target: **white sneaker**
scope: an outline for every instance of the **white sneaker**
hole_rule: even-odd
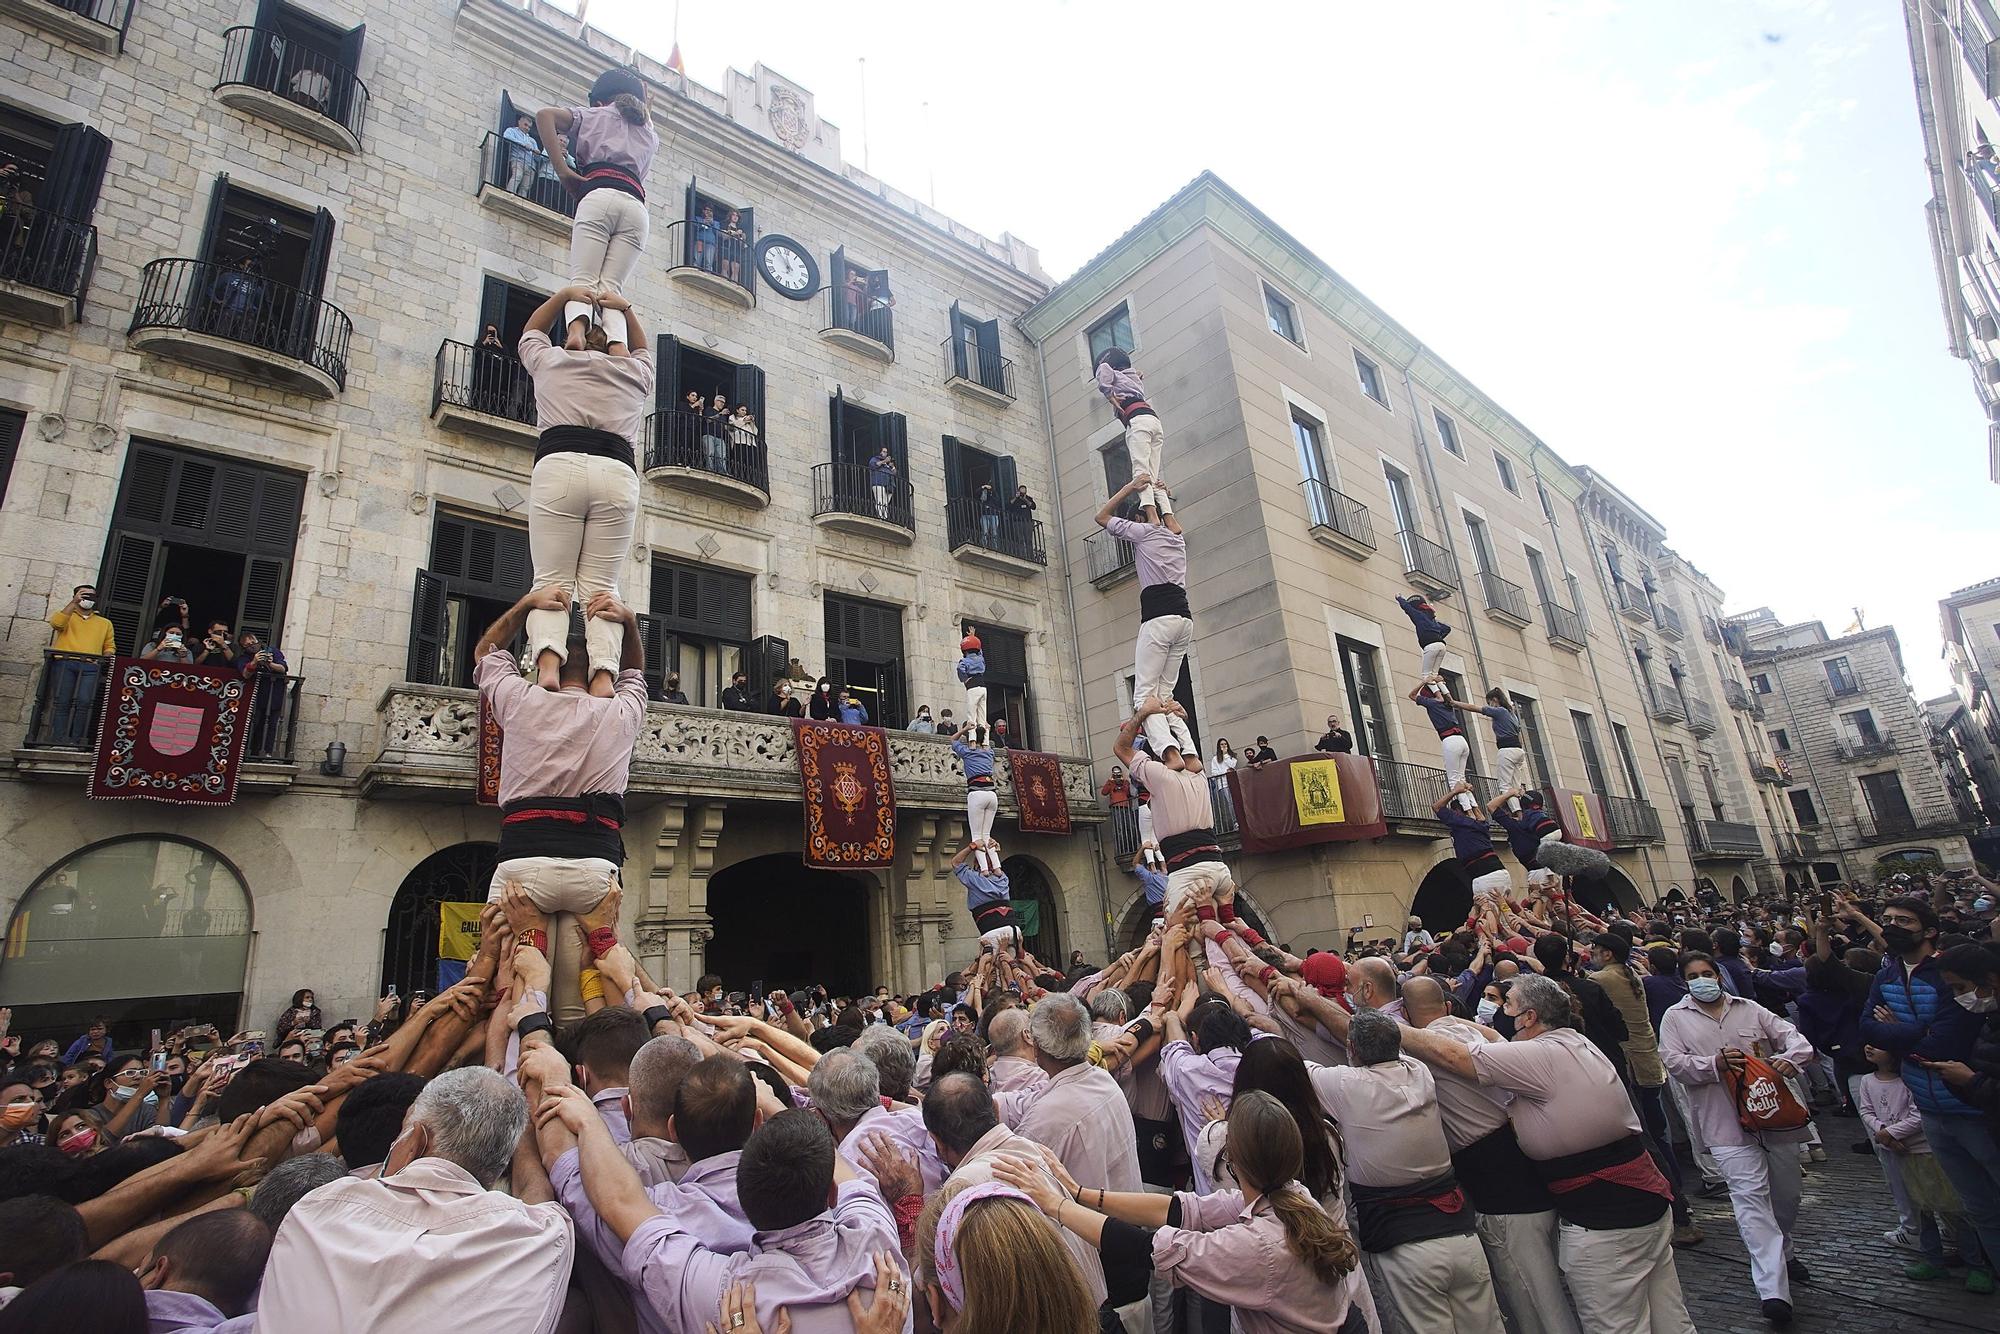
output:
[[[1922,1254],[1916,1235],[1909,1229],[1901,1224],[1882,1233],[1884,1240],[1893,1246],[1913,1253]]]

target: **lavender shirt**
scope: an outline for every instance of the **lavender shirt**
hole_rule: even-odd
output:
[[[572,107],[566,109],[571,119],[570,144],[579,168],[600,162],[624,168],[642,181],[649,170],[659,143],[658,135],[648,116],[636,125],[628,121],[616,106],[607,105],[596,107]]]
[[[877,1107],[866,1112],[838,1145],[839,1152],[858,1175],[872,1184],[876,1180],[861,1160],[860,1147],[871,1134],[882,1133],[916,1159],[921,1174],[924,1194],[936,1192],[946,1174],[918,1108],[900,1107],[892,1111]]]
[[[1048,1082],[1048,1075],[1033,1063],[1016,1056],[1000,1056],[993,1061],[988,1072],[989,1088],[993,1094],[1016,1092],[1037,1088]]]
[[[1047,1083],[1023,1092],[997,1095],[996,1101],[1002,1121],[1019,1134],[1052,1150],[1077,1182],[1128,1193],[1142,1190],[1132,1113],[1115,1079],[1101,1068],[1082,1062],[1052,1075]]]
[[[626,1242],[622,1268],[629,1282],[674,1330],[692,1331],[720,1321],[722,1296],[732,1283],[755,1283],[758,1319],[765,1330],[775,1329],[779,1308],[788,1310],[794,1334],[852,1334],[852,1320],[844,1301],[851,1291],[874,1287],[874,1252],[879,1249],[901,1250],[894,1217],[873,1183],[849,1180],[838,1187],[833,1208],[789,1229],[755,1232],[748,1252],[719,1254],[697,1237],[677,1229],[664,1214],[643,1222]],[[906,1314],[903,1334],[913,1328]]]
[[[1107,532],[1133,544],[1138,581],[1143,588],[1165,583],[1185,587],[1187,570],[1187,555],[1184,535],[1174,533],[1162,524],[1150,524],[1114,517],[1104,525]]]
[[[1369,1329],[1378,1328],[1364,1273],[1358,1265],[1332,1286],[1320,1283],[1309,1268],[1286,1245],[1284,1226],[1267,1196],[1246,1207],[1242,1193],[1230,1190],[1206,1194],[1178,1193],[1181,1225],[1158,1228],[1151,1241],[1155,1273],[1233,1310],[1233,1328],[1240,1334],[1332,1334],[1340,1329],[1356,1303],[1365,1312]],[[1312,1202],[1303,1188],[1292,1182],[1287,1191]]]
[[[587,792],[625,793],[628,784],[633,747],[646,713],[646,685],[642,671],[620,672],[611,698],[597,698],[581,690],[546,691],[530,684],[521,674],[515,658],[504,649],[495,649],[475,664],[475,681],[498,723],[510,736],[503,751],[499,798],[502,806],[529,797],[575,797]]]
[[[1211,1097],[1221,1102],[1226,1111],[1232,1097],[1234,1075],[1242,1057],[1239,1050],[1225,1048],[1212,1055],[1196,1052],[1187,1040],[1165,1042],[1160,1051],[1160,1068],[1171,1100],[1178,1114],[1197,1190],[1206,1195],[1216,1187],[1203,1170],[1196,1148],[1200,1132],[1207,1123],[1202,1103]]]

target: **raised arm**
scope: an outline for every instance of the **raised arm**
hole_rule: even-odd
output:
[[[1143,702],[1121,726],[1114,740],[1114,753],[1129,773],[1135,757],[1134,741],[1146,718],[1163,709],[1156,697]]]
[[[574,118],[565,107],[542,108],[535,117],[538,136],[549,159],[550,166],[567,189],[581,178],[568,164],[565,137],[573,127]]]
[[[624,1158],[600,1114],[587,1095],[571,1084],[547,1093],[537,1113],[537,1119],[560,1118],[577,1140],[579,1167],[591,1206],[622,1243],[628,1241],[639,1225],[660,1212],[649,1197],[630,1163]]]
[[[523,330],[550,331],[557,323],[566,305],[573,301],[589,301],[592,297],[591,289],[578,285],[571,285],[558,289],[530,314]],[[560,162],[560,156],[554,160]]]
[[[1117,492],[1108,498],[1093,518],[1100,528],[1107,526],[1116,513],[1118,506],[1129,496],[1150,483],[1150,477],[1143,473],[1138,473]]]

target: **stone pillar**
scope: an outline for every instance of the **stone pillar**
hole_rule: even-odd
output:
[[[688,810],[686,801],[670,800],[665,804],[662,824],[657,836],[655,856],[634,926],[638,959],[647,974],[664,985],[673,986],[667,965],[670,934],[668,926],[676,899],[675,880],[686,876],[680,851]]]
[[[703,970],[705,947],[712,936],[712,921],[706,907],[707,884],[724,821],[725,809],[720,803],[672,802],[660,834],[653,873],[649,879],[647,907],[638,924],[641,960],[655,980],[679,992],[691,991]]]

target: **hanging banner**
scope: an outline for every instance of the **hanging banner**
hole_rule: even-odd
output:
[[[1327,841],[1349,841],[1379,837],[1387,833],[1374,763],[1366,756],[1343,754],[1280,760],[1257,769],[1240,767],[1228,774],[1228,789],[1244,853],[1279,851]]]
[[[226,806],[234,801],[246,736],[250,689],[239,669],[145,660],[117,658],[107,676],[95,757],[87,791],[93,799],[146,799],[170,803]]]
[[[1009,750],[1007,754],[1012,773],[1020,830],[1024,833],[1067,835],[1073,831],[1059,756],[1050,753]]]
[[[894,797],[886,734],[881,728],[795,718],[793,725],[802,786],[805,830],[804,864],[817,870],[886,869],[893,864],[895,823]]]
[[[1592,792],[1556,788],[1550,790],[1546,800],[1545,810],[1561,825],[1565,841],[1575,845],[1609,851],[1614,846],[1609,823],[1600,797]]]

